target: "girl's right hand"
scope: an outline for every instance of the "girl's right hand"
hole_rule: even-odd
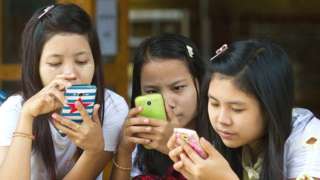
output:
[[[76,77],[72,74],[67,74],[69,75],[59,75],[46,86],[41,90],[26,101],[23,105],[22,109],[22,113],[23,115],[31,117],[33,119],[38,116],[44,114],[57,110],[57,109],[62,107],[64,100],[64,92],[66,88],[71,86],[72,84],[70,81],[74,79]]]
[[[143,117],[139,116],[139,114],[142,110],[142,108],[140,107],[135,107],[130,110],[127,118],[122,129],[121,141],[120,142],[119,147],[121,150],[125,150],[129,153],[131,154],[135,148],[136,144],[139,144],[146,145],[150,143],[149,139],[142,138],[137,136],[138,133],[146,133],[150,132],[151,128],[148,126],[150,121],[148,118]]]

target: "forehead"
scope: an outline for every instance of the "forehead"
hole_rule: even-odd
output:
[[[149,61],[143,65],[141,72],[141,83],[142,85],[147,84],[164,84],[173,82],[179,80],[183,79],[192,80],[192,76],[187,66],[184,61],[173,59],[155,59]]]
[[[45,43],[43,49],[43,53],[48,53],[52,52],[59,53],[64,53],[78,51],[90,49],[90,46],[86,35],[82,35],[73,33],[59,33],[50,37]]]
[[[213,97],[218,100],[221,101],[229,102],[234,101],[249,102],[256,101],[256,99],[254,96],[247,93],[242,90],[236,85],[235,80],[233,77],[228,76],[217,73],[213,74],[212,79],[209,86],[208,95]]]

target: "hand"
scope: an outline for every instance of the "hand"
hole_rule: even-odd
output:
[[[139,113],[142,111],[142,107],[135,107],[130,110],[127,117],[126,121],[123,126],[121,136],[121,138],[118,149],[123,151],[127,151],[128,155],[132,153],[137,143],[138,144],[146,145],[150,143],[150,140],[148,139],[141,138],[136,136],[137,133],[141,133],[145,132],[146,133],[150,131],[151,130],[147,125],[149,124],[150,120],[146,118],[142,117],[139,117]]]
[[[98,111],[100,106],[97,104],[94,105],[92,120],[89,116],[85,109],[81,103],[77,101],[75,106],[80,113],[83,119],[83,121],[81,125],[63,117],[56,113],[52,114],[54,121],[56,127],[70,138],[72,142],[85,151],[85,152],[95,154],[104,151],[104,139]]]
[[[179,121],[173,112],[169,107],[166,111],[167,111],[168,120],[160,120],[150,119],[150,124],[146,125],[149,131],[144,133],[145,132],[138,133],[137,136],[144,139],[148,139],[151,141],[148,143],[148,147],[149,147],[156,150],[161,152],[164,154],[168,154],[169,150],[166,144],[168,140],[173,133],[173,129],[177,127],[181,127]]]
[[[26,101],[23,105],[22,110],[22,114],[31,117],[33,119],[38,116],[44,114],[57,110],[57,109],[62,107],[64,100],[64,91],[66,87],[70,87],[72,84],[68,81],[75,78],[74,75],[59,75],[53,80],[45,87],[40,91]]]
[[[200,144],[204,150],[208,155],[208,159],[203,159],[186,143],[183,145],[178,147],[171,150],[169,154],[170,158],[174,161],[174,168],[182,174],[188,179],[202,180],[207,179],[239,179],[235,173],[234,173],[229,164],[219,152],[207,141],[203,138],[200,139]],[[171,149],[173,141],[172,138],[170,144],[168,141],[168,145]]]

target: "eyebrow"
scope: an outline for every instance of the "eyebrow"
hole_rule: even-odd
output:
[[[245,103],[238,101],[227,101],[227,104],[236,105],[245,105]],[[208,96],[210,100],[211,99],[217,101],[218,101],[216,98],[209,94]]]
[[[183,82],[187,81],[187,79],[179,79],[181,80],[174,81],[174,82],[169,84],[169,86],[175,85]],[[158,86],[150,85],[146,84],[146,85],[142,87],[149,88],[155,88]]]
[[[81,51],[76,53],[72,56],[77,56],[85,54],[89,54],[88,53],[87,51]],[[51,54],[46,57],[57,57],[58,58],[64,56],[60,54]]]

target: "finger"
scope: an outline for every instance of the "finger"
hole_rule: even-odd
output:
[[[173,168],[176,170],[180,172],[182,170],[183,166],[183,162],[179,160],[180,161],[178,161],[173,164]]]
[[[187,179],[192,179],[192,177],[190,173],[184,168],[184,165],[182,161],[178,161],[180,162],[175,163],[173,166],[174,169],[179,172]]]
[[[100,105],[99,104],[95,104],[93,110],[93,118],[92,118],[94,122],[96,122],[101,128],[101,125],[99,115],[99,111]]]
[[[183,148],[185,152],[190,159],[191,161],[196,163],[202,161],[202,157],[201,159],[200,155],[196,154],[198,153],[192,149],[189,144],[188,145],[187,143],[183,145]]]
[[[70,139],[75,139],[73,138],[77,137],[77,133],[73,130],[63,125],[58,121],[54,119],[54,123],[56,127],[59,131],[60,132],[61,132],[67,135]]]
[[[168,123],[164,120],[160,120],[154,119],[149,118],[149,125],[156,127],[160,127],[165,125],[166,124]]]
[[[57,79],[53,80],[50,84],[50,88],[58,89],[59,91],[63,91],[67,88],[73,85],[72,84],[72,83],[66,80],[62,79]]]
[[[140,133],[148,133],[152,130],[151,127],[145,126],[130,126],[126,128],[125,131],[126,134],[129,135]]]
[[[128,118],[134,117],[138,116],[141,111],[142,113],[143,108],[139,106],[140,107],[135,107],[131,109],[128,113]]]
[[[63,117],[56,113],[53,113],[52,116],[52,118],[60,124],[64,126],[65,127],[69,128],[71,130],[76,131],[74,132],[78,131],[81,126],[82,125],[78,125],[80,124],[74,122],[71,120],[63,118]]]
[[[170,151],[168,155],[169,155],[170,159],[175,162],[179,161],[180,159],[179,157],[182,152],[183,154],[183,150],[182,146],[180,146]]]
[[[59,105],[60,103],[62,107],[64,100],[64,96],[63,92],[58,90],[59,89],[50,89],[49,92],[51,94],[55,97],[55,100],[59,101]]]
[[[181,161],[183,162],[184,168],[185,170],[189,172],[193,172],[193,167],[194,169],[195,165],[188,157],[188,156],[183,153],[181,153],[180,156]]]
[[[81,102],[77,100],[75,103],[76,107],[80,114],[83,120],[83,123],[89,124],[93,123],[89,115],[84,107]]]
[[[148,125],[150,122],[151,121],[147,118],[143,117],[135,117],[127,119],[125,126],[138,126],[136,125],[144,126]]]
[[[136,144],[148,145],[151,141],[152,140],[142,138],[134,137],[128,137],[128,141]]]
[[[216,150],[212,144],[205,139],[206,138],[201,137],[200,140],[200,144],[205,152],[211,157],[214,157],[218,155],[219,154],[220,156],[220,153]]]
[[[176,136],[174,133],[169,139],[167,143],[167,147],[171,150],[175,148],[176,146]]]
[[[48,106],[52,108],[52,112],[53,111],[63,106],[62,102],[58,99],[57,94],[56,96],[53,92],[50,92],[43,94],[45,102],[46,103],[42,105],[47,106]]]

